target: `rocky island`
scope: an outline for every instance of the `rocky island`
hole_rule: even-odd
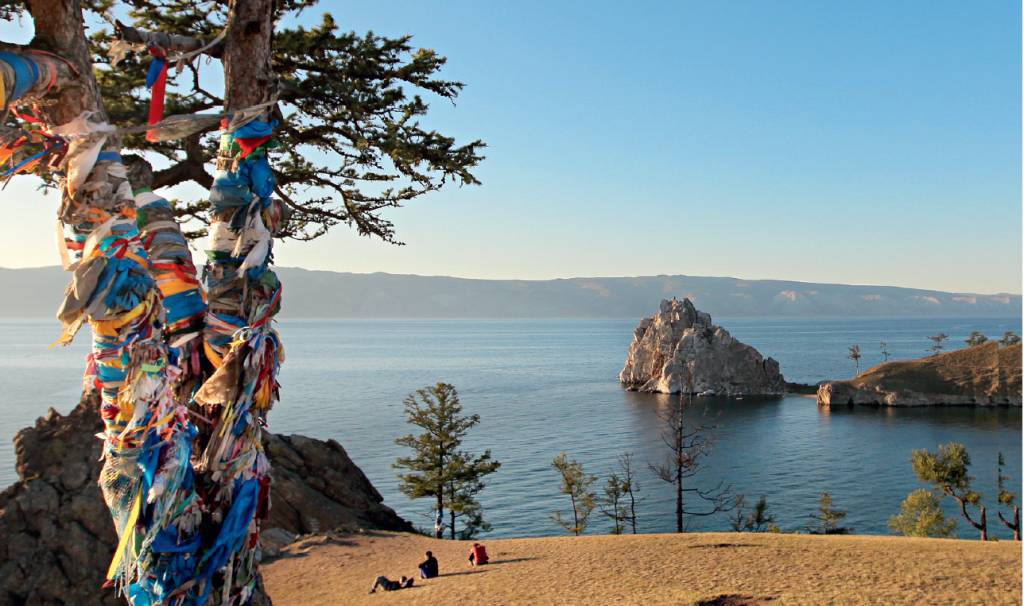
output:
[[[1022,406],[1022,350],[1020,344],[1002,346],[994,341],[916,360],[886,362],[872,368],[850,380],[826,382],[819,386],[817,397],[818,405],[824,408],[847,405],[908,406],[954,405],[993,406]]]
[[[687,392],[720,396],[781,395],[785,393],[785,382],[776,360],[762,356],[756,349],[733,338],[724,328],[714,325],[710,314],[696,310],[690,299],[676,300],[661,300],[658,313],[642,320],[636,329],[624,368],[620,374],[620,381],[628,390],[661,393],[676,393]]]

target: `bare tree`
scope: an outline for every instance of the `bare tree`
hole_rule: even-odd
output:
[[[684,516],[704,517],[731,510],[735,503],[729,498],[730,488],[721,482],[714,488],[707,490],[688,486],[687,481],[699,472],[703,458],[709,455],[713,445],[709,432],[714,427],[700,424],[688,424],[684,416],[692,397],[692,378],[688,376],[687,387],[688,391],[679,395],[676,406],[662,416],[665,428],[661,438],[670,451],[662,464],[650,464],[651,470],[662,480],[673,485],[676,495],[676,532],[684,532]],[[700,509],[687,509],[684,496],[688,494],[695,497],[705,506]]]

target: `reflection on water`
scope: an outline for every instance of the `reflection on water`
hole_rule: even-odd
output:
[[[664,458],[659,411],[672,403],[670,397],[622,391],[616,380],[632,335],[634,320],[584,321],[536,321],[286,321],[281,324],[288,356],[281,377],[283,399],[270,414],[271,431],[338,439],[392,507],[419,526],[430,526],[428,501],[410,501],[399,492],[392,462],[402,451],[392,440],[410,430],[403,420],[402,397],[418,388],[443,379],[458,386],[467,412],[482,415],[465,445],[474,450],[490,449],[503,464],[481,496],[495,536],[558,534],[559,529],[548,517],[565,506],[550,462],[561,450],[584,463],[589,472],[604,475],[613,468],[618,453],[633,451],[641,474],[642,503],[640,529],[647,533],[673,530],[673,492],[646,467]],[[819,491],[831,492],[837,506],[850,510],[846,522],[858,533],[887,533],[886,523],[907,493],[919,486],[909,466],[910,451],[956,440],[969,446],[978,488],[991,508],[995,505],[996,452],[1006,454],[1008,472],[1020,493],[1021,409],[954,408],[818,410],[814,398],[794,397],[779,399],[696,399],[688,414],[716,425],[714,449],[694,483],[705,488],[723,481],[752,500],[764,494],[782,529],[801,529],[816,506]],[[937,319],[747,320],[722,321],[733,334],[778,359],[788,380],[811,381],[852,372],[845,347],[886,337],[895,356],[922,356],[929,335],[943,330],[959,341],[974,329],[993,335],[1019,328],[1019,320],[957,320]],[[5,390],[5,416],[1,419],[0,483],[14,479],[11,437],[52,405],[65,412],[76,402],[86,341],[69,350],[47,350],[55,329],[49,322],[0,324],[0,378]],[[692,520],[693,528],[727,529],[727,520],[722,516]],[[609,525],[596,513],[590,529],[605,533]],[[990,526],[996,536],[1008,536],[992,512]],[[962,522],[958,527],[963,536],[975,536]]]

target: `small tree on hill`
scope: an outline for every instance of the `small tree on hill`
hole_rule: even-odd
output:
[[[412,472],[398,475],[401,481],[400,490],[411,498],[431,497],[435,499],[437,516],[443,519],[444,510],[449,507],[451,538],[456,539],[456,519],[461,516],[469,522],[467,529],[471,534],[484,525],[479,505],[474,497],[483,487],[483,477],[498,470],[500,463],[492,459],[490,449],[477,457],[459,449],[467,431],[479,423],[479,415],[463,415],[458,394],[454,386],[446,383],[438,383],[408,395],[404,402],[407,421],[423,430],[419,435],[410,434],[396,439],[396,444],[413,449],[413,456],[399,457],[393,466]],[[443,531],[439,531],[435,538],[442,538]]]
[[[862,357],[859,345],[854,345],[849,348],[849,352],[847,357],[855,362],[856,373],[859,374],[859,361]]]
[[[639,494],[640,486],[632,459],[632,453],[628,452],[620,455],[618,459],[619,469],[619,475],[624,493],[624,511],[625,515],[624,522],[629,524],[633,535],[637,533],[637,506],[642,500]]]
[[[929,349],[933,355],[939,354],[944,348],[943,342],[948,338],[948,334],[939,332],[937,335],[927,337],[934,343]]]
[[[779,528],[775,523],[775,517],[767,512],[767,497],[762,495],[755,504],[752,511],[747,512],[745,495],[739,495],[735,502],[736,506],[735,514],[730,521],[731,528],[737,532],[779,532]]]
[[[981,503],[981,495],[971,489],[971,483],[974,478],[968,474],[970,458],[964,445],[959,443],[940,444],[937,454],[924,449],[912,451],[911,461],[914,472],[918,479],[931,485],[940,492],[955,499],[960,506],[962,516],[975,528],[979,530],[981,541],[987,540],[986,508]],[[979,518],[976,522],[967,509],[969,505],[979,509]]]
[[[596,494],[591,488],[597,477],[586,473],[581,463],[567,458],[566,453],[562,452],[551,463],[561,477],[560,491],[570,497],[572,510],[572,521],[565,519],[561,512],[556,512],[552,515],[552,519],[566,530],[578,536],[585,530],[590,515],[595,507]]]
[[[473,461],[466,458],[466,454],[461,452],[452,457],[450,478],[444,500],[444,504],[448,511],[450,537],[465,540],[473,538],[479,533],[491,530],[491,525],[483,518],[481,504],[474,498],[484,487],[483,476],[497,470],[501,463],[489,459],[489,452],[485,454],[488,458],[484,460]],[[457,522],[460,519],[464,520],[462,530],[456,532]]]
[[[888,525],[894,532],[898,532],[906,536],[929,537],[951,537],[956,527],[956,520],[947,520],[940,506],[940,499],[930,491],[923,489],[919,489],[910,493],[902,503],[900,512],[890,518]]]
[[[849,534],[851,529],[839,526],[840,522],[846,517],[848,512],[834,507],[831,495],[827,492],[821,492],[819,498],[819,511],[815,514],[808,516],[817,522],[807,528],[813,534]]]
[[[979,331],[973,331],[965,341],[968,346],[975,346],[983,344],[989,340],[984,334]]]
[[[880,349],[883,356],[883,362],[887,361],[890,354],[887,347],[888,343],[884,340],[880,342]]]
[[[706,491],[696,487],[687,487],[687,481],[698,473],[701,467],[702,459],[709,455],[714,443],[708,434],[711,427],[698,424],[691,425],[686,422],[685,413],[690,401],[692,390],[690,385],[690,393],[680,394],[675,407],[661,417],[665,428],[662,433],[662,440],[670,451],[662,464],[650,464],[651,469],[660,479],[674,486],[676,497],[676,532],[684,532],[684,516],[688,515],[704,517],[731,510],[736,504],[729,497],[729,487],[720,482],[715,488]],[[696,496],[704,505],[704,509],[686,509],[684,498],[687,494]]]
[[[999,345],[1007,346],[1017,344],[1021,342],[1020,336],[1015,333],[1011,331],[1006,331],[1003,336],[999,341]]]
[[[1013,532],[1014,541],[1021,541],[1020,524],[1020,509],[1016,502],[1016,494],[1006,489],[1006,482],[1010,480],[1010,477],[1003,475],[1004,460],[1003,455],[1000,451],[998,454],[998,500],[1000,505],[1012,508],[1012,521],[1006,520],[1001,511],[997,510],[997,514],[1001,522]]]
[[[604,487],[604,495],[600,502],[601,512],[612,521],[612,534],[622,534],[628,515],[624,480],[615,471],[609,475]]]

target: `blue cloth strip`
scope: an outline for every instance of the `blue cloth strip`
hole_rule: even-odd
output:
[[[39,70],[35,62],[18,54],[6,51],[0,52],[0,59],[10,65],[15,73],[15,81],[13,90],[8,97],[8,103],[18,99],[34,87],[39,78]]]

